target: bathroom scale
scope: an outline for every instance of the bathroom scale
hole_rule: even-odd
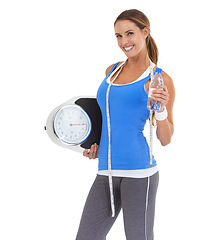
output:
[[[90,149],[91,145],[95,143],[99,144],[101,135],[102,121],[102,117],[100,108],[95,97],[90,97],[78,96],[71,99],[52,110],[47,119],[45,129],[48,135],[52,141],[58,145],[72,150],[77,151],[82,153],[86,149]]]

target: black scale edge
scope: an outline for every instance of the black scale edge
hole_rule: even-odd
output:
[[[102,122],[102,118],[101,111],[97,102],[97,99],[95,98],[80,98],[74,102],[81,107],[86,111],[89,116],[91,120],[92,125],[92,129],[90,134],[86,141],[81,144],[80,146],[86,149],[90,149],[91,145],[95,143],[97,143],[99,146],[101,136]]]

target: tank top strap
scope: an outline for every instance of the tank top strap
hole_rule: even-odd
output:
[[[149,75],[148,75],[141,80],[142,83],[142,81],[146,83],[147,81],[151,80],[151,75],[149,71]],[[165,72],[160,68],[156,68],[156,69],[153,73],[155,76],[156,70],[159,70],[160,73]],[[150,69],[150,71],[151,71],[151,70]]]
[[[109,77],[118,64],[120,62],[116,62],[118,63],[115,63],[107,75],[106,74],[105,80]]]

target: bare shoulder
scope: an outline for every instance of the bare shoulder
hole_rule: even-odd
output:
[[[171,115],[170,119],[171,117],[171,122],[173,122],[172,120],[172,110],[175,98],[175,91],[174,84],[172,78],[165,72],[163,72],[161,73],[164,81],[164,84],[167,88],[169,95],[169,100],[167,105],[166,106],[168,110],[168,114],[169,113],[171,112],[171,114],[169,115]]]
[[[169,94],[175,95],[175,91],[174,84],[172,79],[166,72],[162,72],[162,76],[164,81],[164,83],[167,87],[169,92],[171,93]]]
[[[108,74],[114,65],[114,64],[110,65],[106,70],[106,76]],[[117,66],[121,64],[123,62],[119,62]]]
[[[160,73],[162,74],[163,79],[166,84],[173,84],[173,82],[172,78],[165,72]]]

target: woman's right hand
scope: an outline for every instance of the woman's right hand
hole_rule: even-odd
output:
[[[99,147],[96,143],[94,144],[89,148],[91,149],[85,149],[83,152],[83,156],[90,158],[88,159],[93,159],[98,158],[98,153]]]

